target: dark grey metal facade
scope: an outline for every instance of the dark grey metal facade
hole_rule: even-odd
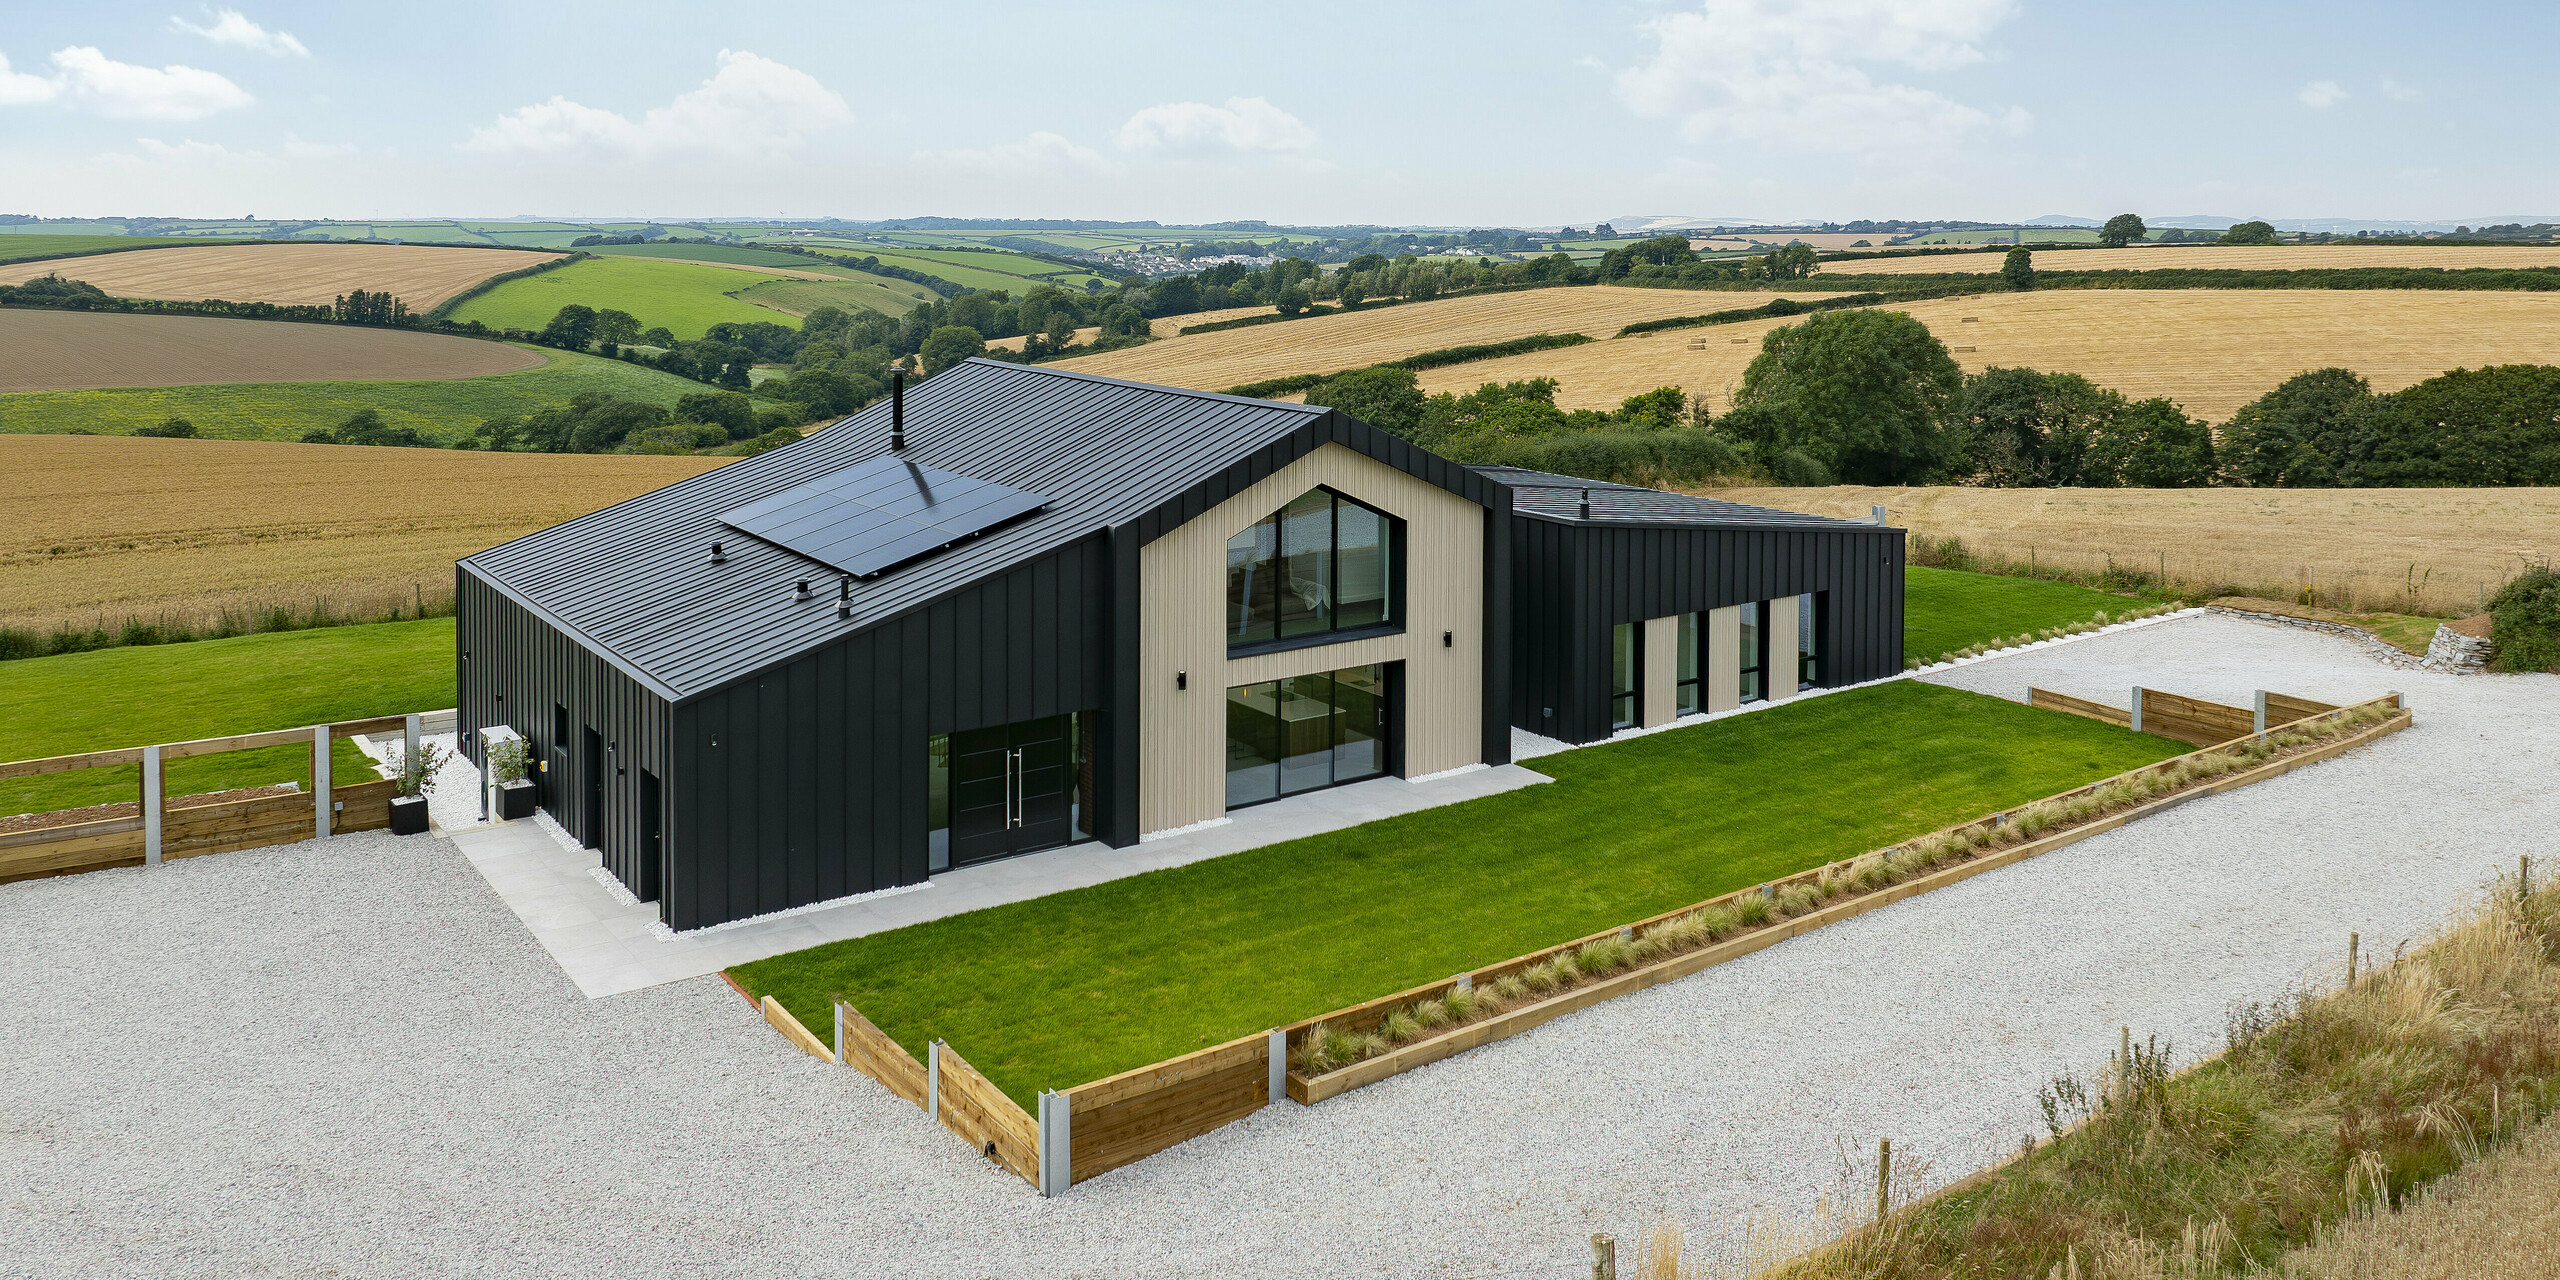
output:
[[[1568,742],[1591,742],[1610,736],[1610,629],[1618,625],[1817,591],[1830,596],[1821,620],[1826,686],[1888,677],[1902,669],[1904,531],[1537,473],[1487,469],[1518,491],[1512,525],[1514,684],[1509,720],[1523,728]],[[1591,516],[1584,519],[1579,507],[1585,490],[1591,494]]]
[[[827,568],[719,525],[719,513],[883,452],[890,423],[882,405],[786,450],[742,461],[466,559],[457,573],[464,742],[475,751],[479,726],[510,723],[552,761],[542,802],[630,888],[656,897],[666,922],[687,929],[923,880],[927,877],[929,738],[1077,711],[1097,717],[1094,832],[1108,844],[1137,842],[1139,548],[1315,449],[1338,443],[1485,505],[1489,564],[1508,565],[1509,489],[1333,411],[1121,383],[1044,369],[976,362],[939,376],[909,397],[906,432],[917,461],[1050,495],[1049,506],[985,536],[850,586],[851,619],[838,617],[839,582]],[[1486,759],[1508,761],[1508,572],[1487,581]],[[656,823],[640,814],[642,769],[658,780]],[[591,726],[600,736],[604,767],[589,769],[582,737]],[[591,782],[602,781],[601,815],[590,820]],[[554,706],[570,708],[567,734],[554,733]]]

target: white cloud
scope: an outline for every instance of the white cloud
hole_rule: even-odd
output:
[[[0,54],[0,105],[19,105],[52,101],[59,93],[61,87],[57,81],[41,76],[11,71],[5,54]]]
[[[232,46],[277,56],[309,57],[308,49],[290,33],[266,30],[248,19],[238,10],[225,8],[216,12],[210,25],[197,25],[174,15],[170,20],[173,29],[201,37],[216,45]]]
[[[1877,80],[1867,67],[1878,63],[1927,72],[1950,71],[1987,60],[1980,43],[2017,10],[2012,0],[1706,0],[1698,10],[1651,18],[1638,28],[1657,44],[1651,59],[1616,72],[1613,85],[1621,103],[1640,117],[1676,119],[1680,136],[1691,142],[1732,140],[1845,152],[1941,150],[1989,128],[2019,134],[2033,126],[2023,107],[1996,111],[1969,106],[1935,90]]]
[[[112,118],[189,120],[249,104],[253,100],[247,92],[217,73],[174,64],[158,69],[113,61],[93,47],[73,46],[52,53],[53,75],[45,76],[10,72],[4,59],[0,59],[0,104],[21,104],[57,101],[86,106]]]
[[[1137,111],[1117,131],[1115,142],[1124,150],[1188,154],[1304,152],[1316,145],[1316,133],[1297,118],[1260,97],[1230,97],[1222,107],[1191,101],[1160,104]]]
[[[2339,84],[2329,80],[2319,80],[2305,85],[2296,96],[2300,102],[2314,109],[2326,109],[2346,100],[2351,96]]]
[[[854,116],[842,98],[805,73],[749,52],[720,50],[715,74],[699,87],[645,113],[640,121],[558,97],[520,108],[475,131],[461,146],[477,152],[542,154],[581,153],[636,160],[685,151],[774,156],[795,148],[809,132],[851,124]]]
[[[310,162],[348,158],[359,153],[359,148],[350,144],[311,143],[290,135],[275,153],[258,149],[236,149],[222,144],[183,139],[174,143],[147,137],[135,139],[135,152],[108,153],[99,158],[105,161],[128,166],[187,166],[231,170],[250,165],[271,166],[281,161]]]
[[[2421,101],[2426,97],[2423,91],[2413,86],[2401,85],[2391,78],[2385,77],[2380,82],[2380,90],[2384,96],[2395,102],[2410,103]]]
[[[1115,173],[1120,168],[1099,153],[1051,131],[1035,131],[1020,141],[980,148],[914,153],[916,162],[1002,176],[1080,170]]]

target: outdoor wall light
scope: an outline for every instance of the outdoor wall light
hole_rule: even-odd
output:
[[[1444,648],[1454,648],[1453,632],[1444,630],[1443,637],[1443,642]]]
[[[1176,684],[1177,690],[1187,690],[1187,671],[1178,671],[1177,674]]]

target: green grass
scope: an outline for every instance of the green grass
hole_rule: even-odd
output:
[[[776,250],[737,245],[651,242],[642,244],[585,246],[583,251],[600,256],[690,260],[700,262],[725,262],[831,272],[845,270],[823,260]]]
[[[812,1028],[829,1026],[829,993],[841,992],[888,1034],[920,1055],[928,1039],[944,1038],[1017,1100],[1084,1082],[1642,918],[2186,752],[2183,744],[1975,694],[1905,680],[1529,762],[1554,783],[767,959],[731,971],[753,994],[774,994]]]
[[[580,392],[595,391],[671,407],[681,395],[710,390],[705,384],[615,360],[563,352],[548,352],[547,364],[519,372],[463,379],[242,384],[30,392],[0,395],[0,433],[63,433],[78,429],[100,434],[122,434],[175,417],[187,419],[205,436],[241,439],[295,440],[311,429],[335,426],[359,409],[376,409],[391,426],[409,426],[442,443],[461,437],[486,418],[524,414],[565,404]]]
[[[792,317],[804,317],[821,306],[871,310],[885,315],[901,316],[932,295],[930,290],[902,281],[867,276],[841,281],[774,280],[745,290],[739,296]]]
[[[0,237],[0,263],[21,262],[104,249],[119,250],[191,244],[218,243],[222,241],[203,237],[155,237],[102,235],[27,233]]]
[[[666,326],[678,339],[699,339],[713,323],[793,322],[790,317],[729,296],[772,277],[715,267],[630,257],[593,259],[507,282],[465,302],[449,317],[459,324],[475,320],[494,326],[540,330],[562,306],[577,302],[597,309],[616,308],[637,317],[643,328]]]
[[[263,731],[449,707],[455,702],[454,621],[440,618],[113,649],[0,662],[0,761]],[[166,765],[168,793],[177,795],[310,779],[310,749],[290,746],[180,759]],[[0,781],[0,815],[134,800],[139,786],[138,765]],[[375,778],[370,761],[343,739],[332,753],[334,779]]]
[[[1933,662],[1943,654],[1988,641],[2088,620],[2101,609],[2113,616],[2146,605],[2145,601],[2058,582],[1912,566],[1905,568],[1905,661]]]
[[[1017,297],[1028,288],[1041,283],[1053,283],[1072,289],[1082,289],[1088,279],[1096,278],[1092,273],[1068,269],[1035,259],[998,250],[936,249],[885,249],[863,245],[860,256],[875,256],[883,263],[902,266],[973,288],[1011,290]]]

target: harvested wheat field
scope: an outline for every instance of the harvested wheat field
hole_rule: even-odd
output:
[[[1250,306],[1232,307],[1208,311],[1158,317],[1150,320],[1150,336],[1160,338],[1177,337],[1183,328],[1266,315],[1277,314],[1275,308],[1265,303]]]
[[[1927,324],[1968,374],[1994,364],[2079,373],[2134,398],[2170,397],[2196,416],[2217,422],[2295,373],[2340,364],[2368,377],[2377,392],[2400,389],[2458,366],[2560,362],[2560,293],[2405,291],[2057,290],[1939,299],[1898,306]],[[1426,391],[1469,390],[1484,382],[1549,376],[1561,381],[1560,406],[1605,409],[1657,386],[1678,385],[1723,409],[1766,332],[1794,320],[1768,319],[1650,334],[1425,371],[1419,378]]]
[[[1885,505],[1890,523],[1922,537],[1958,537],[1973,554],[2092,572],[2114,565],[2152,574],[2165,570],[2170,587],[2199,600],[2225,594],[2225,586],[2293,594],[2316,589],[2318,604],[2337,609],[2468,615],[2531,560],[2560,559],[2560,488],[2288,489],[2016,489],[1842,486],[1704,490],[1713,496],[1751,504],[1863,520],[1873,505]]]
[[[193,246],[132,251],[11,264],[0,278],[13,284],[52,273],[87,282],[114,296],[185,301],[215,299],[293,304],[325,304],[356,289],[390,293],[421,313],[491,276],[529,268],[565,255],[490,248],[321,243]]]
[[[1027,334],[986,339],[986,344],[989,348],[998,349],[1019,353],[1023,351],[1029,339]],[[1074,344],[1091,343],[1100,333],[1098,325],[1076,329],[1069,341]]]
[[[206,384],[470,378],[534,368],[545,362],[544,354],[497,342],[401,330],[307,323],[0,308],[0,393]]]
[[[1142,346],[1061,361],[1055,366],[1090,374],[1213,391],[1284,375],[1340,371],[1454,346],[1499,342],[1541,334],[1585,333],[1602,339],[1628,323],[1758,305],[1783,295],[1591,286],[1547,288],[1443,299],[1167,339]]]
[[[2069,271],[2143,270],[2292,270],[2397,267],[2446,269],[2560,267],[2560,244],[2541,245],[2426,246],[2422,245],[2167,246],[2113,249],[2037,251],[2033,261],[2040,270]],[[1936,252],[1921,256],[1824,262],[1819,271],[1831,275],[1992,273],[2001,270],[2007,247],[1981,252]]]
[[[48,630],[57,623],[116,626],[128,616],[207,624],[224,610],[281,607],[302,611],[324,599],[340,612],[369,611],[422,596],[430,605],[450,595],[457,558],[716,467],[727,458],[516,454],[249,441],[0,435],[0,508],[11,514],[0,530],[0,625]]]

